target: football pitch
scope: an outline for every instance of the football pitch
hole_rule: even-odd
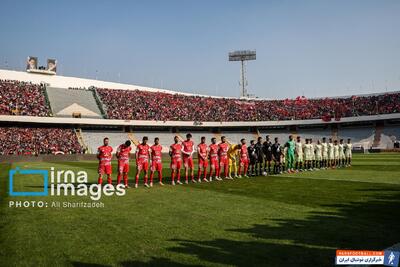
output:
[[[88,172],[90,184],[97,181],[97,162],[31,163],[0,164],[0,266],[53,266],[334,266],[335,249],[381,250],[400,242],[400,154],[382,153],[378,154],[354,154],[353,167],[347,168],[262,177],[245,178],[207,183],[171,186],[169,180],[168,162],[164,165],[166,185],[162,187],[157,184],[152,188],[144,188],[141,176],[141,185],[139,189],[128,188],[125,196],[103,196],[99,201],[105,204],[103,208],[41,208],[35,207],[21,208],[9,207],[9,201],[26,200],[53,202],[92,202],[89,197],[71,196],[13,197],[8,194],[8,171],[17,167],[24,169],[47,169],[52,168]],[[43,181],[33,176],[14,180],[14,191],[32,191],[43,190]],[[132,187],[134,169],[132,164],[129,180]],[[114,180],[116,180],[116,163],[114,162]]]

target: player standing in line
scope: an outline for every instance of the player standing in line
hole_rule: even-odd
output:
[[[317,144],[315,146],[315,157],[316,163],[315,161],[316,166],[314,167],[321,169],[322,169],[322,145],[320,141],[321,140],[317,140]]]
[[[257,142],[255,145],[255,152],[257,155],[257,159],[255,167],[255,171],[256,175],[260,175],[261,176],[263,172],[263,166],[264,160],[263,145],[262,138],[261,136],[257,138]]]
[[[232,178],[232,176],[236,178],[238,177],[237,160],[237,158],[239,154],[240,145],[236,144],[230,144],[228,151],[229,168],[228,173],[229,178]]]
[[[219,176],[219,160],[218,155],[219,147],[218,145],[215,137],[214,137],[212,138],[211,139],[211,143],[209,146],[209,150],[210,166],[209,181],[212,181],[212,177],[213,173],[215,175],[215,179],[219,181],[223,179],[220,179]]]
[[[351,140],[349,137],[347,140],[347,144],[345,146],[345,152],[346,162],[346,166],[351,166],[352,154],[352,145]]]
[[[201,180],[201,176],[203,172],[203,180],[204,182],[208,182],[207,177],[208,158],[209,154],[209,149],[206,143],[206,137],[202,136],[204,137],[201,137],[201,141],[199,145],[198,143],[197,149],[198,157],[198,181],[200,184]]]
[[[250,161],[248,171],[248,176],[254,176],[255,174],[255,165],[257,161],[257,155],[255,151],[255,140],[251,140],[250,142],[250,146],[246,149],[248,149],[248,153]]]
[[[264,171],[268,173],[269,174],[271,174],[271,170],[272,154],[272,143],[270,140],[269,135],[266,135],[266,140],[263,144],[263,153],[265,157],[264,167]]]
[[[323,137],[322,140],[322,144],[321,142],[322,148],[322,165],[325,170],[328,166],[328,144],[326,142],[326,137]]]
[[[224,172],[224,178],[227,179],[232,179],[228,177],[229,163],[228,154],[229,147],[229,143],[227,143],[226,138],[227,137],[223,136],[221,138],[221,143],[219,143],[219,147],[218,152],[219,160],[220,166],[219,164],[220,174],[223,169]]]
[[[333,147],[334,155],[334,168],[338,167],[339,159],[339,147],[337,139],[336,141],[335,139]]]
[[[112,153],[113,149],[109,144],[109,139],[110,138],[106,137],[103,140],[103,145],[99,147],[98,146],[97,154],[97,158],[99,161],[98,173],[99,175],[98,180],[98,184],[102,185],[103,179],[103,175],[106,174],[107,176],[107,180],[108,184],[112,184],[112,177],[111,179],[112,169],[111,165]]]
[[[142,138],[142,143],[137,145],[136,154],[135,152],[136,158],[136,164],[137,166],[136,171],[135,184],[135,188],[138,188],[139,178],[141,171],[145,172],[144,173],[144,185],[149,188],[148,181],[148,166],[150,155],[150,147],[147,143],[148,139],[147,135]]]
[[[335,166],[334,163],[335,162],[334,155],[334,145],[332,141],[332,138],[329,138],[328,149],[329,160],[328,161],[328,167],[333,168]]]
[[[310,151],[311,157],[311,168],[312,170],[316,169],[315,164],[315,146],[312,141],[311,137],[309,140],[309,144],[311,145],[311,153]]]
[[[247,148],[246,141],[243,137],[243,139],[241,139],[241,144],[239,147],[239,156],[240,160],[238,174],[240,175],[237,177],[241,178],[242,176],[242,167],[243,169],[243,176],[247,178],[248,178],[247,171],[248,171],[249,161],[248,149]]]
[[[294,171],[295,152],[295,149],[296,145],[293,139],[293,135],[289,135],[289,139],[286,143],[285,146],[287,149],[286,153],[287,169],[288,173],[293,173]]]
[[[346,158],[344,148],[345,150],[344,146],[343,139],[340,139],[339,146],[339,165],[340,167],[344,167],[345,166],[345,162]]]
[[[154,145],[151,146],[151,166],[150,183],[150,187],[154,186],[153,185],[153,182],[154,174],[157,170],[159,178],[159,183],[160,185],[164,185],[162,182],[162,147],[159,143],[159,139],[157,136],[154,140]]]
[[[305,164],[305,170],[311,171],[311,163],[312,157],[311,153],[312,147],[310,143],[310,139],[306,139],[305,142],[304,146]]]
[[[117,184],[121,184],[120,183],[123,177],[125,188],[128,188],[128,180],[129,164],[129,160],[131,149],[132,149],[130,140],[127,140],[125,143],[120,145],[117,150],[116,155],[116,156],[118,160],[118,169]]]
[[[299,136],[297,136],[297,140],[295,146],[295,153],[296,165],[295,163],[296,172],[302,171],[303,167],[303,159],[304,161],[303,154],[303,145],[301,141],[301,137]]]
[[[188,180],[189,170],[190,168],[190,172],[191,178],[192,183],[196,183],[195,179],[194,178],[194,165],[193,161],[194,147],[194,142],[191,140],[192,136],[189,132],[187,135],[186,133],[186,140],[181,140],[182,142],[183,147],[182,151],[183,155],[183,160],[185,171],[185,183],[188,184]]]
[[[172,185],[175,185],[175,177],[177,177],[177,182],[178,184],[182,184],[180,180],[180,175],[182,164],[182,146],[179,142],[179,138],[180,137],[176,136],[174,138],[174,142],[175,143],[170,146],[169,154],[171,158],[171,165],[170,163],[171,173]]]
[[[282,173],[281,166],[281,157],[282,153],[280,144],[279,143],[278,137],[275,137],[274,142],[274,143],[272,146],[272,152],[274,164],[274,174],[277,174]]]
[[[288,147],[284,146],[280,148],[282,149],[281,157],[281,173],[285,173],[289,172],[287,170],[287,164],[286,166],[287,160],[287,155]]]

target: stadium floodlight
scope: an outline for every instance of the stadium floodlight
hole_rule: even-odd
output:
[[[256,51],[254,50],[240,50],[238,51],[234,51],[229,53],[229,61],[241,61],[241,83],[240,81],[241,89],[241,97],[248,97],[249,95],[247,91],[247,82],[246,67],[245,62],[251,60],[256,60]]]

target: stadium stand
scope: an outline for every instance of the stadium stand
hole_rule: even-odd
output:
[[[266,135],[269,135],[271,143],[272,142],[273,142],[275,137],[278,137],[280,143],[283,144],[287,139],[290,134],[295,134],[285,129],[273,129],[269,130],[263,129],[259,131],[260,136],[263,138],[264,142],[265,140]]]
[[[16,115],[39,116],[50,116],[51,112],[48,104],[46,100],[43,87],[40,85],[26,82],[11,80],[0,80],[0,115]]]
[[[355,145],[358,145],[367,148],[374,146],[375,132],[375,128],[373,127],[362,127],[360,126],[356,128],[355,127],[341,128],[338,130],[338,134],[337,139],[342,139],[347,140],[349,137]],[[379,142],[375,145],[378,146],[380,145]]]
[[[128,133],[122,132],[100,131],[82,131],[81,133],[83,140],[85,144],[88,148],[88,152],[92,154],[98,153],[97,152],[97,148],[103,144],[103,139],[106,137],[110,138],[109,139],[109,145],[113,147],[113,152],[114,154],[119,145],[123,143],[127,140],[129,139]]]
[[[83,153],[83,150],[78,141],[76,134],[72,129],[50,128],[33,128],[11,127],[0,127],[0,140],[2,141],[0,144],[0,155],[10,155],[14,154],[21,155],[56,154],[59,153],[70,154]]]
[[[400,127],[398,126],[390,125],[392,126],[385,126],[383,132],[383,134],[393,138],[395,140],[400,140]]]
[[[96,88],[97,92],[106,107],[108,117],[114,119],[141,120],[174,121],[254,121],[322,119],[325,121],[338,120],[343,117],[349,117],[365,115],[384,114],[396,113],[400,112],[400,93],[396,92],[384,94],[335,98],[308,99],[304,97],[298,97],[294,99],[276,100],[250,100],[193,96],[136,90],[116,90]]]
[[[250,140],[256,140],[258,136],[256,132],[253,133],[249,132],[240,131],[230,132],[224,131],[219,135],[224,136],[228,139],[229,142],[239,144],[241,139],[244,138],[247,140],[247,143],[250,143]],[[219,139],[218,141],[220,141]]]
[[[400,138],[400,129],[398,122],[400,115],[400,92],[356,96],[309,99],[302,97],[280,100],[244,99],[203,96],[151,88],[71,77],[34,75],[21,72],[0,70],[0,120],[3,137],[7,126],[14,130],[16,138],[11,140],[8,135],[6,140],[10,139],[10,147],[3,144],[0,153],[21,153],[27,147],[27,153],[55,153],[59,148],[64,153],[79,153],[85,150],[94,154],[105,136],[109,136],[111,144],[115,148],[127,139],[140,142],[144,135],[148,136],[151,144],[157,135],[166,153],[173,140],[173,136],[177,134],[184,138],[187,132],[191,132],[195,143],[199,142],[201,136],[205,136],[208,144],[213,136],[220,140],[221,135],[225,135],[232,142],[237,143],[243,137],[249,141],[268,134],[272,138],[279,137],[281,143],[287,140],[289,134],[300,135],[304,138],[320,139],[325,136],[336,139],[349,138],[367,148],[393,148],[393,143]],[[70,144],[63,145],[61,141],[46,141],[44,147],[34,143],[39,142],[34,136],[32,141],[24,136],[34,135],[43,129],[35,127],[49,127],[48,137],[72,135]],[[71,118],[73,112],[80,113],[80,119]],[[52,133],[64,128],[61,133]],[[46,142],[55,147],[50,149]],[[6,134],[14,134],[9,129]],[[74,133],[74,128],[82,128],[78,130]],[[356,126],[366,124],[370,126]]]
[[[168,152],[169,150],[169,146],[173,143],[173,139],[176,134],[173,133],[169,131],[163,131],[165,132],[154,130],[152,131],[134,131],[131,136],[135,142],[141,142],[143,137],[146,136],[149,138],[148,144],[153,144],[155,139],[153,138],[158,137],[160,141],[160,143],[163,147],[163,152]]]
[[[102,113],[95,99],[93,94],[93,90],[82,88],[73,88],[67,89],[52,87],[46,87],[46,91],[49,98],[54,116],[61,117],[71,117],[75,114],[79,114],[80,117],[85,118],[103,118]]]
[[[308,138],[310,138],[314,140],[320,140],[324,137],[328,138],[326,139],[332,138],[332,130],[328,128],[322,129],[304,129],[304,128],[298,130],[296,135],[300,135],[303,139]]]

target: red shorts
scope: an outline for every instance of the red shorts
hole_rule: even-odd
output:
[[[189,168],[193,169],[194,168],[193,157],[183,157],[184,164],[185,168]]]
[[[98,173],[101,175],[105,174],[110,175],[112,172],[112,168],[110,163],[106,164],[102,163],[100,163],[98,169]]]
[[[182,159],[172,159],[171,161],[170,168],[173,169],[177,169],[177,170],[181,169],[182,165]]]
[[[218,168],[219,164],[218,158],[214,157],[210,158],[210,166],[216,168]]]
[[[208,166],[208,161],[201,158],[200,157],[198,162],[199,168],[207,168]]]
[[[162,162],[160,161],[152,161],[151,167],[151,171],[156,171],[161,172],[162,170]]]
[[[128,162],[126,161],[118,161],[118,172],[121,173],[128,173],[130,168],[129,164],[129,160]]]
[[[220,166],[228,166],[229,164],[229,162],[228,157],[221,157],[220,160]]]
[[[249,159],[247,158],[241,158],[240,161],[240,166],[245,166],[249,164]]]
[[[142,170],[147,171],[148,167],[148,160],[146,159],[140,159],[136,161],[137,165],[137,169],[140,171]]]

